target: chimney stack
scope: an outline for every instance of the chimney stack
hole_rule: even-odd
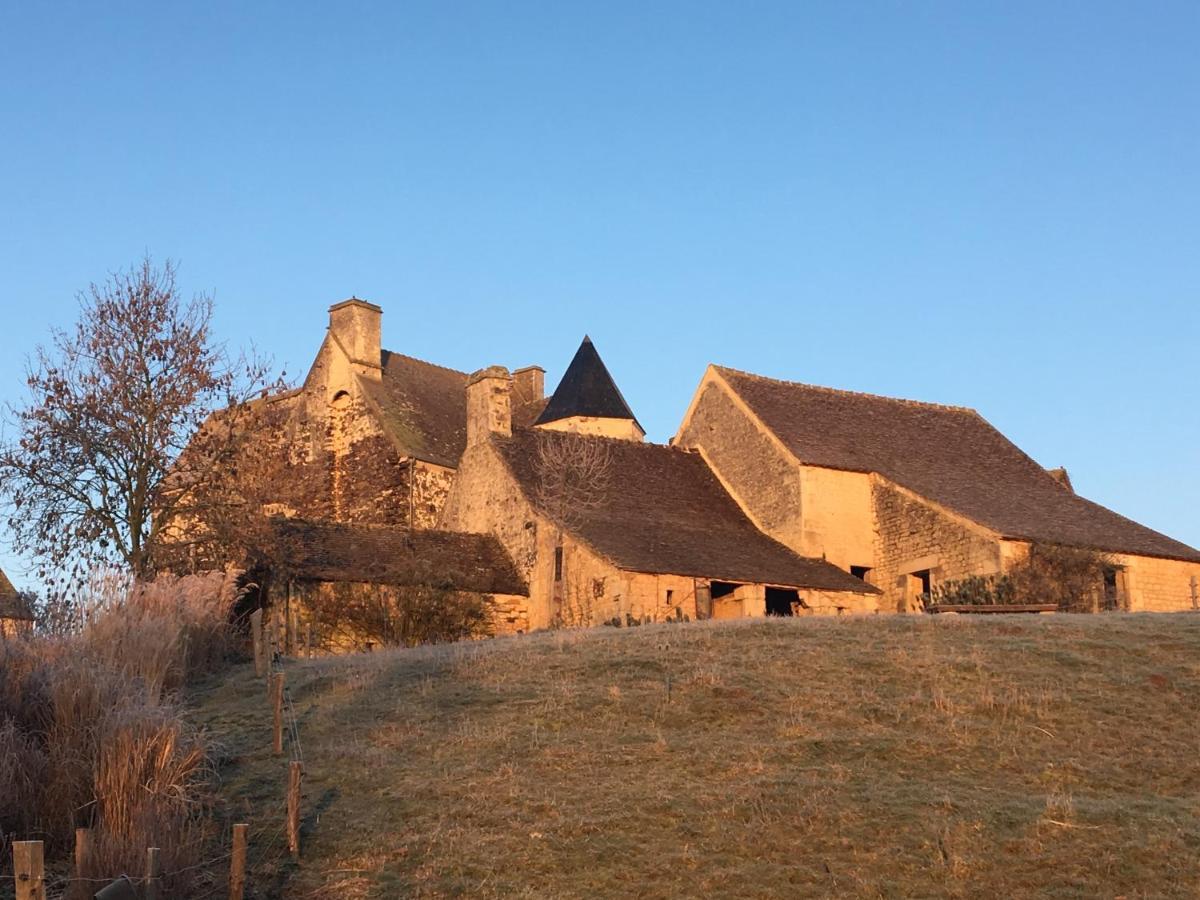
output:
[[[512,436],[511,397],[513,379],[506,368],[499,366],[492,366],[473,373],[467,380],[467,449],[486,441],[490,435]]]
[[[329,331],[347,355],[352,366],[359,375],[378,380],[382,377],[381,325],[382,309],[374,304],[353,297],[329,307]]]
[[[544,398],[544,380],[545,370],[538,366],[534,365],[515,370],[512,374],[514,404],[526,404]]]

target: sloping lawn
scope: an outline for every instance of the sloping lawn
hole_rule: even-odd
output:
[[[306,764],[304,852],[298,865],[287,861],[279,841],[286,763],[270,754],[270,713],[263,684],[244,666],[199,693],[200,716],[227,747],[222,791],[231,819],[252,821],[251,880],[255,897],[773,897],[1200,897],[1200,615],[933,617],[767,620],[563,632],[445,647],[286,663]]]

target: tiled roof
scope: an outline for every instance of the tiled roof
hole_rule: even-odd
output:
[[[511,438],[495,438],[496,446],[528,498],[538,504],[541,483],[539,441],[601,442],[608,447],[610,471],[608,482],[592,503],[572,514],[567,528],[619,568],[635,572],[703,577],[739,582],[875,594],[875,589],[825,561],[804,558],[757,530],[727,493],[698,454],[669,446],[556,432],[517,429]]]
[[[462,591],[526,595],[527,588],[500,542],[493,536],[439,531],[409,530],[386,526],[373,526],[281,518],[273,520],[274,542],[272,563],[296,578],[318,581],[375,583],[414,586],[436,585]]]
[[[466,433],[466,374],[410,357],[384,350],[382,354],[382,380],[360,379],[369,400],[377,407],[382,425],[403,453],[443,466],[456,467],[465,447]]]
[[[637,421],[600,357],[589,337],[585,336],[581,344],[558,385],[535,424],[543,424],[577,416],[623,419]]]
[[[971,409],[895,399],[775,380],[718,366],[718,373],[800,462],[808,465],[863,472],[874,472],[1006,537],[1043,541],[1113,552],[1200,561],[1199,551],[1074,494]]]

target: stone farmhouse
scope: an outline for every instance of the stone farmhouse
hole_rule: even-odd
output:
[[[1064,470],[1045,471],[972,410],[859,394],[780,381],[710,365],[677,434],[668,446],[650,443],[590,340],[585,339],[554,392],[545,396],[543,369],[487,367],[469,375],[383,349],[381,307],[353,298],[330,307],[328,332],[301,387],[269,400],[281,417],[280,435],[289,449],[279,463],[268,510],[291,536],[286,567],[313,585],[349,582],[404,585],[432,566],[453,573],[456,588],[500,597],[498,631],[746,615],[901,612],[918,609],[917,597],[944,581],[1002,572],[1038,541],[1103,550],[1115,561],[1105,587],[1114,607],[1136,610],[1192,609],[1200,552],[1075,495]]]

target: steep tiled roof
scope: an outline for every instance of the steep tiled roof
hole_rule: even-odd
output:
[[[543,424],[577,416],[623,419],[637,421],[600,357],[589,337],[585,336],[556,389],[535,423]]]
[[[718,367],[719,374],[802,464],[878,474],[1007,537],[1051,542],[1115,552],[1200,561],[1199,551],[1074,494],[971,409],[908,401],[781,381]]]
[[[495,536],[325,522],[297,519],[277,519],[272,522],[274,534],[273,563],[296,578],[333,582],[355,582],[403,585],[436,585],[464,591],[526,595],[527,588],[505,550]]]
[[[377,408],[382,424],[403,453],[441,465],[456,467],[465,447],[466,431],[466,374],[385,350],[382,354],[382,379],[378,381],[363,378],[361,382],[368,397]]]
[[[723,488],[698,454],[662,445],[536,430],[516,430],[511,438],[494,439],[503,458],[529,499],[537,504],[542,480],[539,465],[539,441],[554,440],[570,445],[601,441],[609,450],[609,483],[594,501],[573,513],[568,528],[613,564],[628,571],[713,578],[732,581],[874,594],[875,589],[824,561],[804,558],[757,530]]]

